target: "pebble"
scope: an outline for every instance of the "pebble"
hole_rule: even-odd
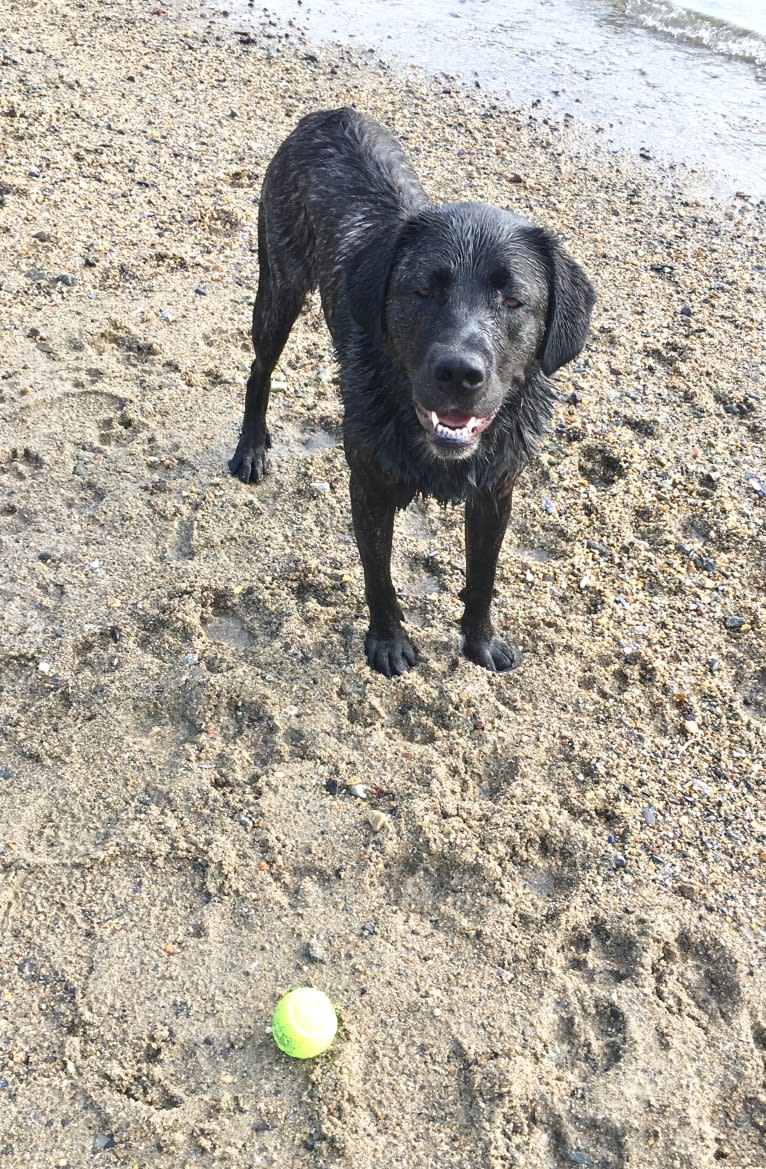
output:
[[[693,736],[699,733],[699,726],[695,719],[688,719],[683,721],[683,728],[687,735]]]
[[[306,956],[313,962],[317,964],[325,964],[327,961],[327,953],[324,946],[320,940],[316,938],[311,938],[306,945]]]
[[[645,822],[651,827],[655,826],[657,822],[657,812],[655,807],[651,806],[645,808],[643,814]]]
[[[183,660],[183,664],[187,666],[193,666],[199,664],[199,656],[195,653],[191,652],[184,655]]]
[[[598,541],[590,539],[586,541],[586,546],[589,550],[597,552],[601,557],[609,558],[611,555],[609,548],[604,544]]]
[[[368,799],[369,793],[368,785],[364,784],[354,784],[348,786],[347,789],[348,793],[356,798],[365,800]]]
[[[327,494],[330,492],[331,488],[329,482],[325,481],[315,481],[310,484],[311,489],[316,495]]]
[[[378,833],[384,829],[388,824],[389,818],[386,814],[377,810],[370,810],[367,817],[368,822],[374,833]]]
[[[572,1149],[567,1152],[568,1160],[572,1163],[580,1166],[591,1167],[594,1163],[592,1158],[586,1151],[579,1149]]]
[[[745,623],[745,618],[740,615],[733,615],[724,617],[724,624],[725,628],[731,631],[740,630]]]

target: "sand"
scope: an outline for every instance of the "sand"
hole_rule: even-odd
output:
[[[766,682],[764,375],[764,207],[746,196],[709,199],[702,176],[609,152],[570,118],[557,122],[413,71],[400,76],[369,54],[309,46],[270,23],[244,37],[241,24],[190,3],[26,1],[2,9],[0,301],[5,342],[0,372],[0,1166],[84,1166],[462,1169],[766,1167],[766,977],[764,965]],[[379,118],[401,136],[433,198],[475,198],[511,207],[558,231],[597,284],[599,299],[588,349],[555,379],[561,403],[540,456],[521,481],[498,577],[497,626],[524,646],[521,669],[497,678],[464,661],[457,650],[463,559],[461,510],[414,504],[398,521],[393,569],[421,664],[404,678],[388,682],[365,666],[363,582],[351,531],[335,366],[317,301],[307,305],[275,375],[272,475],[248,489],[228,475],[250,359],[249,314],[257,279],[255,236],[259,183],[270,154],[304,111],[346,102]],[[269,1017],[281,993],[303,983],[327,990],[339,1010],[339,1038],[317,1061],[292,1061],[272,1045]]]

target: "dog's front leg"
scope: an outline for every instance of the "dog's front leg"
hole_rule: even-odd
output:
[[[405,507],[412,495],[397,494],[358,468],[352,466],[350,480],[351,503],[354,532],[364,571],[366,597],[370,615],[370,626],[365,642],[367,661],[372,668],[388,677],[405,673],[417,660],[416,651],[404,633],[401,623],[403,616],[393,586],[390,567],[395,513],[398,507]]]
[[[464,637],[463,652],[471,660],[492,671],[507,671],[517,667],[521,658],[520,651],[507,643],[495,634],[490,614],[498,557],[511,513],[512,492],[515,479],[508,477],[497,482],[491,490],[481,491],[470,497],[466,505],[466,585],[460,595],[465,604],[461,625]]]

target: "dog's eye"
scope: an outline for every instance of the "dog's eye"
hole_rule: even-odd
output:
[[[417,289],[417,295],[422,298],[428,298],[431,294],[431,289],[427,287],[424,287]]]
[[[506,297],[503,301],[505,307],[512,310],[517,309],[521,307],[521,302],[514,298],[510,297]]]

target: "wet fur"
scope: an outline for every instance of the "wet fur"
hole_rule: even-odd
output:
[[[587,277],[551,234],[512,213],[477,203],[431,204],[397,141],[383,127],[351,109],[318,112],[303,119],[274,156],[264,177],[259,216],[259,285],[253,312],[254,361],[248,383],[242,436],[229,467],[243,482],[258,482],[266,472],[270,436],[266,425],[271,373],[308,293],[318,286],[339,362],[344,413],[344,445],[351,474],[352,519],[363,566],[371,622],[365,645],[370,666],[389,676],[415,665],[417,654],[402,629],[402,615],[389,574],[394,514],[417,494],[466,505],[466,580],[462,647],[468,657],[491,670],[512,669],[519,653],[495,634],[489,613],[497,559],[510,513],[512,488],[550,419],[554,398],[547,376],[578,354],[585,342],[594,294]],[[441,442],[419,422],[414,403],[429,417],[448,417],[451,411],[493,420],[473,444]],[[445,352],[459,371],[449,382],[438,362]],[[523,301],[517,313],[504,308],[522,289]]]

